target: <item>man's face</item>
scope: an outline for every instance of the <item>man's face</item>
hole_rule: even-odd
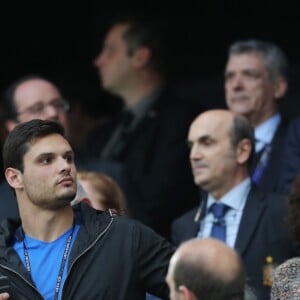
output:
[[[272,115],[277,111],[276,97],[275,94],[276,86],[270,79],[266,68],[263,61],[263,57],[257,53],[250,53],[248,54],[232,55],[228,61],[225,72],[225,90],[226,102],[229,109],[234,112],[243,114],[245,116],[250,120],[252,124],[257,125]]]
[[[236,151],[233,150],[230,137],[230,128],[232,119],[221,114],[209,112],[201,115],[191,125],[188,136],[188,141],[190,148],[190,160],[195,184],[199,186],[205,190],[214,194],[217,191],[227,191],[232,187],[237,167]]]
[[[29,150],[24,156],[23,160],[24,166],[24,171],[21,175],[22,179],[22,186],[21,186],[29,199],[34,205],[49,209],[57,209],[68,205],[74,198],[76,194],[76,170],[74,162],[74,154],[68,142],[59,134],[53,134],[43,138],[37,139],[30,143]]]
[[[123,38],[123,35],[127,28],[127,25],[118,24],[112,27],[109,31],[105,39],[102,51],[95,60],[94,64],[98,68],[101,79],[102,85],[105,89],[117,95],[121,95],[119,94],[130,85],[130,81],[132,77],[132,72],[134,72],[132,64],[132,57],[128,56],[126,43]]]
[[[11,131],[18,123],[22,123],[36,118],[44,120],[50,120],[55,121],[61,124],[67,132],[67,125],[66,106],[63,104],[65,103],[60,93],[56,87],[48,81],[39,79],[33,79],[24,82],[18,86],[15,92],[14,99],[15,97],[15,105],[17,113],[17,121],[11,122],[7,122],[8,131]]]

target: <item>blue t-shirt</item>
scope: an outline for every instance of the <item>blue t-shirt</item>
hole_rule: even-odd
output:
[[[25,234],[25,238],[24,240],[28,253],[31,271],[31,277],[37,288],[46,300],[54,300],[55,289],[67,241],[73,229],[73,226],[54,241],[50,242],[46,242],[35,239]],[[77,234],[81,225],[76,223],[73,231],[71,243],[63,273],[59,293],[59,299],[61,298],[61,294],[64,282],[66,278],[68,266],[68,261],[71,250]],[[24,249],[22,240],[16,236],[15,239],[14,248],[26,268]]]

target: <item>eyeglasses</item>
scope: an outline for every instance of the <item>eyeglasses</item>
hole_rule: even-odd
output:
[[[16,113],[16,116],[18,116],[25,113],[29,113],[29,114],[37,116],[42,115],[45,111],[47,107],[47,106],[51,106],[53,108],[57,111],[61,112],[62,111],[67,111],[70,109],[70,105],[69,104],[65,99],[56,99],[48,103],[39,102],[29,107],[28,107],[21,111]]]

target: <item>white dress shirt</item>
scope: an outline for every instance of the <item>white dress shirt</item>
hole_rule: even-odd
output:
[[[222,197],[218,202],[224,203],[230,207],[230,208],[225,215],[224,218],[226,225],[226,242],[230,247],[234,248],[235,243],[241,219],[246,202],[248,195],[250,190],[251,184],[250,178],[249,177],[235,187]],[[205,209],[206,213],[204,218],[200,221],[200,225],[198,235],[199,238],[205,238],[210,236],[214,218],[212,212],[209,212],[209,209],[213,203],[217,202],[210,193],[208,196],[207,205]]]
[[[256,141],[255,146],[255,152],[258,152],[262,150],[266,144],[271,144],[272,140],[279,125],[281,121],[281,117],[279,113],[278,113],[273,116],[264,122],[256,128],[255,129],[255,133],[254,131]]]

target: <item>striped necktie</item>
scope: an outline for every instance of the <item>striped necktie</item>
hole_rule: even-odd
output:
[[[226,223],[224,219],[224,217],[227,212],[230,208],[230,207],[225,204],[221,203],[215,203],[210,207],[209,211],[213,213],[214,219],[212,228],[210,236],[226,242]]]

